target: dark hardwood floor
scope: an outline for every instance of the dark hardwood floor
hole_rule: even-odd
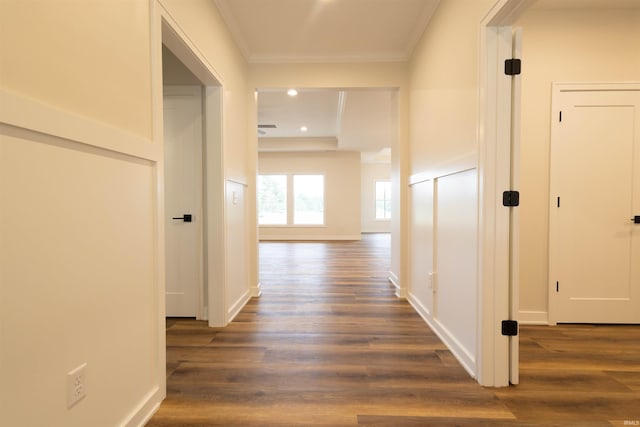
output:
[[[585,426],[640,425],[640,328],[636,326],[603,326],[583,325],[521,328],[521,385],[496,390],[477,385],[407,302],[396,298],[388,281],[389,235],[365,235],[362,242],[301,243],[267,242],[260,244],[262,297],[253,299],[227,328],[211,329],[203,322],[186,319],[167,319],[167,359],[168,397],[147,426],[387,426]]]

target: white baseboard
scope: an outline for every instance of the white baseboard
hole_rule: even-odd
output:
[[[244,307],[251,298],[251,294],[249,290],[247,290],[230,308],[227,313],[227,323],[231,323],[234,319]]]
[[[359,234],[355,235],[263,235],[259,236],[259,241],[350,241],[361,240],[362,236]]]
[[[388,281],[394,286],[395,290],[395,295],[399,298],[405,298],[407,297],[406,292],[406,290],[401,287],[400,280],[397,275],[393,272],[389,271]]]
[[[548,316],[548,312],[544,311],[519,311],[519,323],[523,325],[549,325]]]
[[[257,285],[251,288],[251,297],[260,297],[261,295],[261,284],[260,281]]]
[[[165,396],[164,392],[158,387],[156,387],[151,390],[121,425],[121,427],[143,427],[152,417],[159,408],[161,403]]]
[[[477,378],[475,358],[464,347],[437,319],[433,319],[428,311],[415,296],[410,291],[407,299],[414,309],[448,348],[471,377],[475,379]]]

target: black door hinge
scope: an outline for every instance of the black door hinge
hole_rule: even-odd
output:
[[[515,59],[509,59],[505,60],[505,74],[509,76],[521,75],[521,60],[519,59],[513,58]]]
[[[504,191],[503,194],[503,206],[510,207],[514,207],[519,206],[519,192],[517,191]]]
[[[518,322],[514,320],[503,320],[502,323],[502,335],[505,336],[517,336],[518,334]]]

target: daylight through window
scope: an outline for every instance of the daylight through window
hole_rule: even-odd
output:
[[[391,181],[376,181],[375,186],[376,186],[375,191],[376,196],[375,209],[375,218],[378,220],[385,220],[391,218]]]
[[[258,175],[258,225],[324,225],[324,175]]]

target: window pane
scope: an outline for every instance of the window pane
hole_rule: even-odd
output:
[[[260,175],[258,179],[258,223],[261,225],[287,225],[287,179],[286,175]]]
[[[295,175],[293,178],[294,202],[294,224],[303,225],[319,225],[324,224],[324,176],[320,175]]]
[[[376,181],[376,187],[375,191],[376,195],[376,214],[375,218],[380,220],[387,219],[391,218],[391,181]]]

